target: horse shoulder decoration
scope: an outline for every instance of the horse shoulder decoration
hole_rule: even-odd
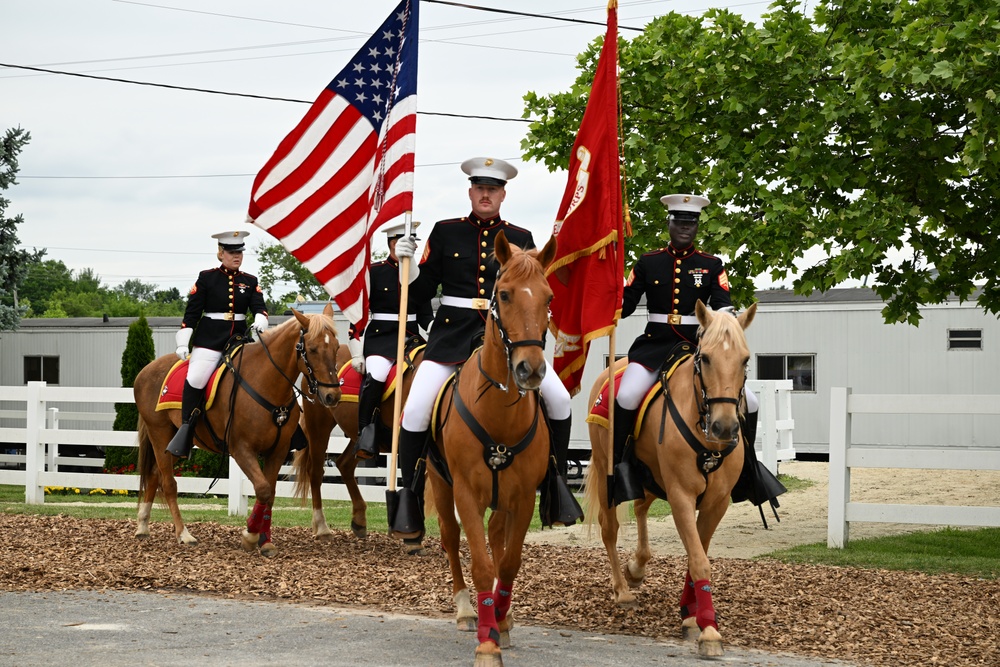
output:
[[[449,558],[459,629],[472,631],[475,615],[463,575],[459,548],[461,527],[455,517],[456,508],[471,552],[471,574],[478,598],[478,642],[475,665],[502,665],[501,648],[509,647],[510,607],[514,582],[522,562],[523,542],[534,512],[536,491],[545,476],[549,454],[549,434],[541,409],[538,391],[547,367],[543,351],[552,295],[543,270],[554,259],[556,247],[552,238],[541,251],[524,251],[510,244],[501,230],[495,241],[495,254],[500,266],[486,321],[484,345],[470,357],[440,399],[439,428],[430,452],[432,493],[439,520],[442,544]],[[484,518],[487,507],[492,509],[488,524],[489,552],[484,529]]]
[[[332,429],[339,425],[348,440],[348,445],[336,458],[335,463],[351,499],[352,507],[351,530],[358,539],[367,538],[367,504],[362,496],[356,477],[356,471],[359,461],[355,451],[358,434],[358,401],[345,399],[331,408],[317,402],[305,402],[300,421],[309,443],[307,447],[295,453],[293,461],[296,470],[294,490],[295,496],[304,501],[310,495],[312,500],[312,528],[315,539],[321,541],[332,541],[333,534],[325,520],[322,501],[322,484],[326,469],[326,454]],[[401,380],[397,364],[394,388],[387,392],[378,410],[379,416],[376,432],[388,432],[389,438],[377,437],[381,452],[389,451],[391,443],[394,391],[401,390],[404,403],[422,352],[418,351],[411,363],[406,363]],[[341,346],[337,355],[337,367],[340,375],[350,372],[351,353],[346,346]]]
[[[272,556],[277,552],[271,538],[271,513],[279,470],[287,455],[299,416],[295,380],[301,372],[318,400],[330,408],[340,401],[341,391],[336,372],[335,360],[339,345],[332,315],[332,307],[328,305],[322,314],[305,315],[293,310],[294,317],[282,324],[261,334],[257,344],[245,344],[224,356],[225,371],[221,375],[215,393],[215,404],[200,417],[195,426],[195,443],[207,450],[232,456],[254,487],[256,501],[242,536],[242,546],[247,552],[259,547],[261,555]],[[160,357],[149,364],[138,374],[134,383],[134,395],[140,415],[138,429],[140,479],[137,538],[148,538],[151,506],[158,489],[162,492],[171,514],[177,540],[185,545],[198,543],[185,527],[177,503],[177,485],[173,474],[174,456],[165,450],[180,422],[179,409],[157,410],[158,399],[170,370],[178,360],[172,354]],[[257,458],[263,457],[263,470]]]
[[[755,317],[756,303],[736,318],[727,313],[714,313],[699,300],[695,312],[701,327],[696,353],[680,364],[663,384],[663,392],[649,402],[635,445],[636,458],[647,467],[654,485],[647,482],[645,498],[634,501],[638,546],[623,571],[617,552],[618,510],[608,504],[606,476],[609,453],[608,428],[590,422],[592,456],[586,479],[585,490],[588,518],[597,515],[603,540],[610,562],[615,601],[622,607],[634,606],[637,600],[629,588],[638,588],[645,578],[645,566],[651,555],[646,526],[648,509],[657,496],[649,488],[664,492],[688,559],[688,569],[680,599],[683,636],[697,639],[699,654],[707,657],[722,656],[722,639],[718,629],[712,597],[710,563],[707,553],[711,538],[730,505],[730,494],[743,469],[744,447],[736,446],[740,441],[739,411],[745,409],[744,388],[749,351],[743,331]],[[602,390],[603,376],[592,388],[589,404],[592,408]],[[627,359],[620,359],[615,368],[626,365]]]

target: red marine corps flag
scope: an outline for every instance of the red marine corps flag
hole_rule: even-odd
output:
[[[417,80],[418,0],[403,0],[343,70],[331,80],[296,127],[284,139],[254,180],[247,220],[276,237],[288,251],[307,267],[335,300],[349,322],[365,324],[368,314],[368,272],[371,237],[382,224],[412,210]]]
[[[548,281],[554,293],[550,326],[556,337],[553,367],[571,394],[578,394],[590,341],[611,333],[620,317],[624,282],[623,216],[618,134],[617,0],[610,0],[608,7],[607,32],[596,70],[590,96],[570,158],[568,180],[553,232],[558,244],[556,260],[548,268]]]

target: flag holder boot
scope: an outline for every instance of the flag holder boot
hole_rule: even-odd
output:
[[[357,458],[366,460],[371,459],[378,455],[378,446],[376,434],[375,414],[382,401],[382,397],[386,382],[373,379],[372,374],[366,374],[359,393],[358,404],[358,437],[355,454]]]
[[[550,463],[541,487],[541,495],[539,503],[539,515],[542,525],[550,527],[554,525],[570,526],[584,519],[584,512],[566,482],[569,445],[572,417],[566,419],[549,421],[551,449]]]
[[[422,457],[429,431],[412,432],[400,427],[398,447],[402,485],[395,493],[387,491],[387,507],[390,536],[398,539],[411,540],[422,537],[424,533],[424,515],[423,500],[425,461]]]
[[[188,457],[192,449],[194,430],[197,420],[201,413],[200,408],[205,390],[192,387],[185,379],[182,395],[182,405],[181,410],[182,424],[167,446],[167,451],[175,456],[182,458]]]
[[[629,501],[643,498],[645,494],[637,468],[633,459],[635,453],[629,449],[626,453],[638,410],[623,409],[615,400],[614,407],[614,429],[613,440],[614,474],[608,480],[609,487],[608,492],[609,507]]]

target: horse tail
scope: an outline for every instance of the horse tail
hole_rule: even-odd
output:
[[[595,523],[599,511],[601,511],[601,502],[599,494],[599,484],[606,484],[606,476],[605,467],[597,464],[592,454],[590,463],[587,467],[584,485],[584,507],[585,521],[589,531]]]
[[[293,489],[293,496],[299,499],[302,506],[305,506],[307,500],[310,496],[311,490],[311,481],[313,473],[313,458],[312,445],[313,439],[309,439],[307,446],[295,452],[293,458],[293,463],[295,470],[295,479]]]
[[[138,496],[141,500],[144,496],[144,492],[147,484],[154,476],[156,464],[155,455],[152,449],[152,445],[147,426],[141,415],[138,417],[137,432],[138,460],[139,484]]]

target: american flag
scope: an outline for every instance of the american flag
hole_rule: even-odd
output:
[[[254,180],[247,220],[268,232],[317,277],[351,323],[364,323],[368,312],[368,271],[371,237],[382,224],[412,209],[416,109],[418,0],[403,0],[339,74],[324,89],[304,117],[284,139]]]

